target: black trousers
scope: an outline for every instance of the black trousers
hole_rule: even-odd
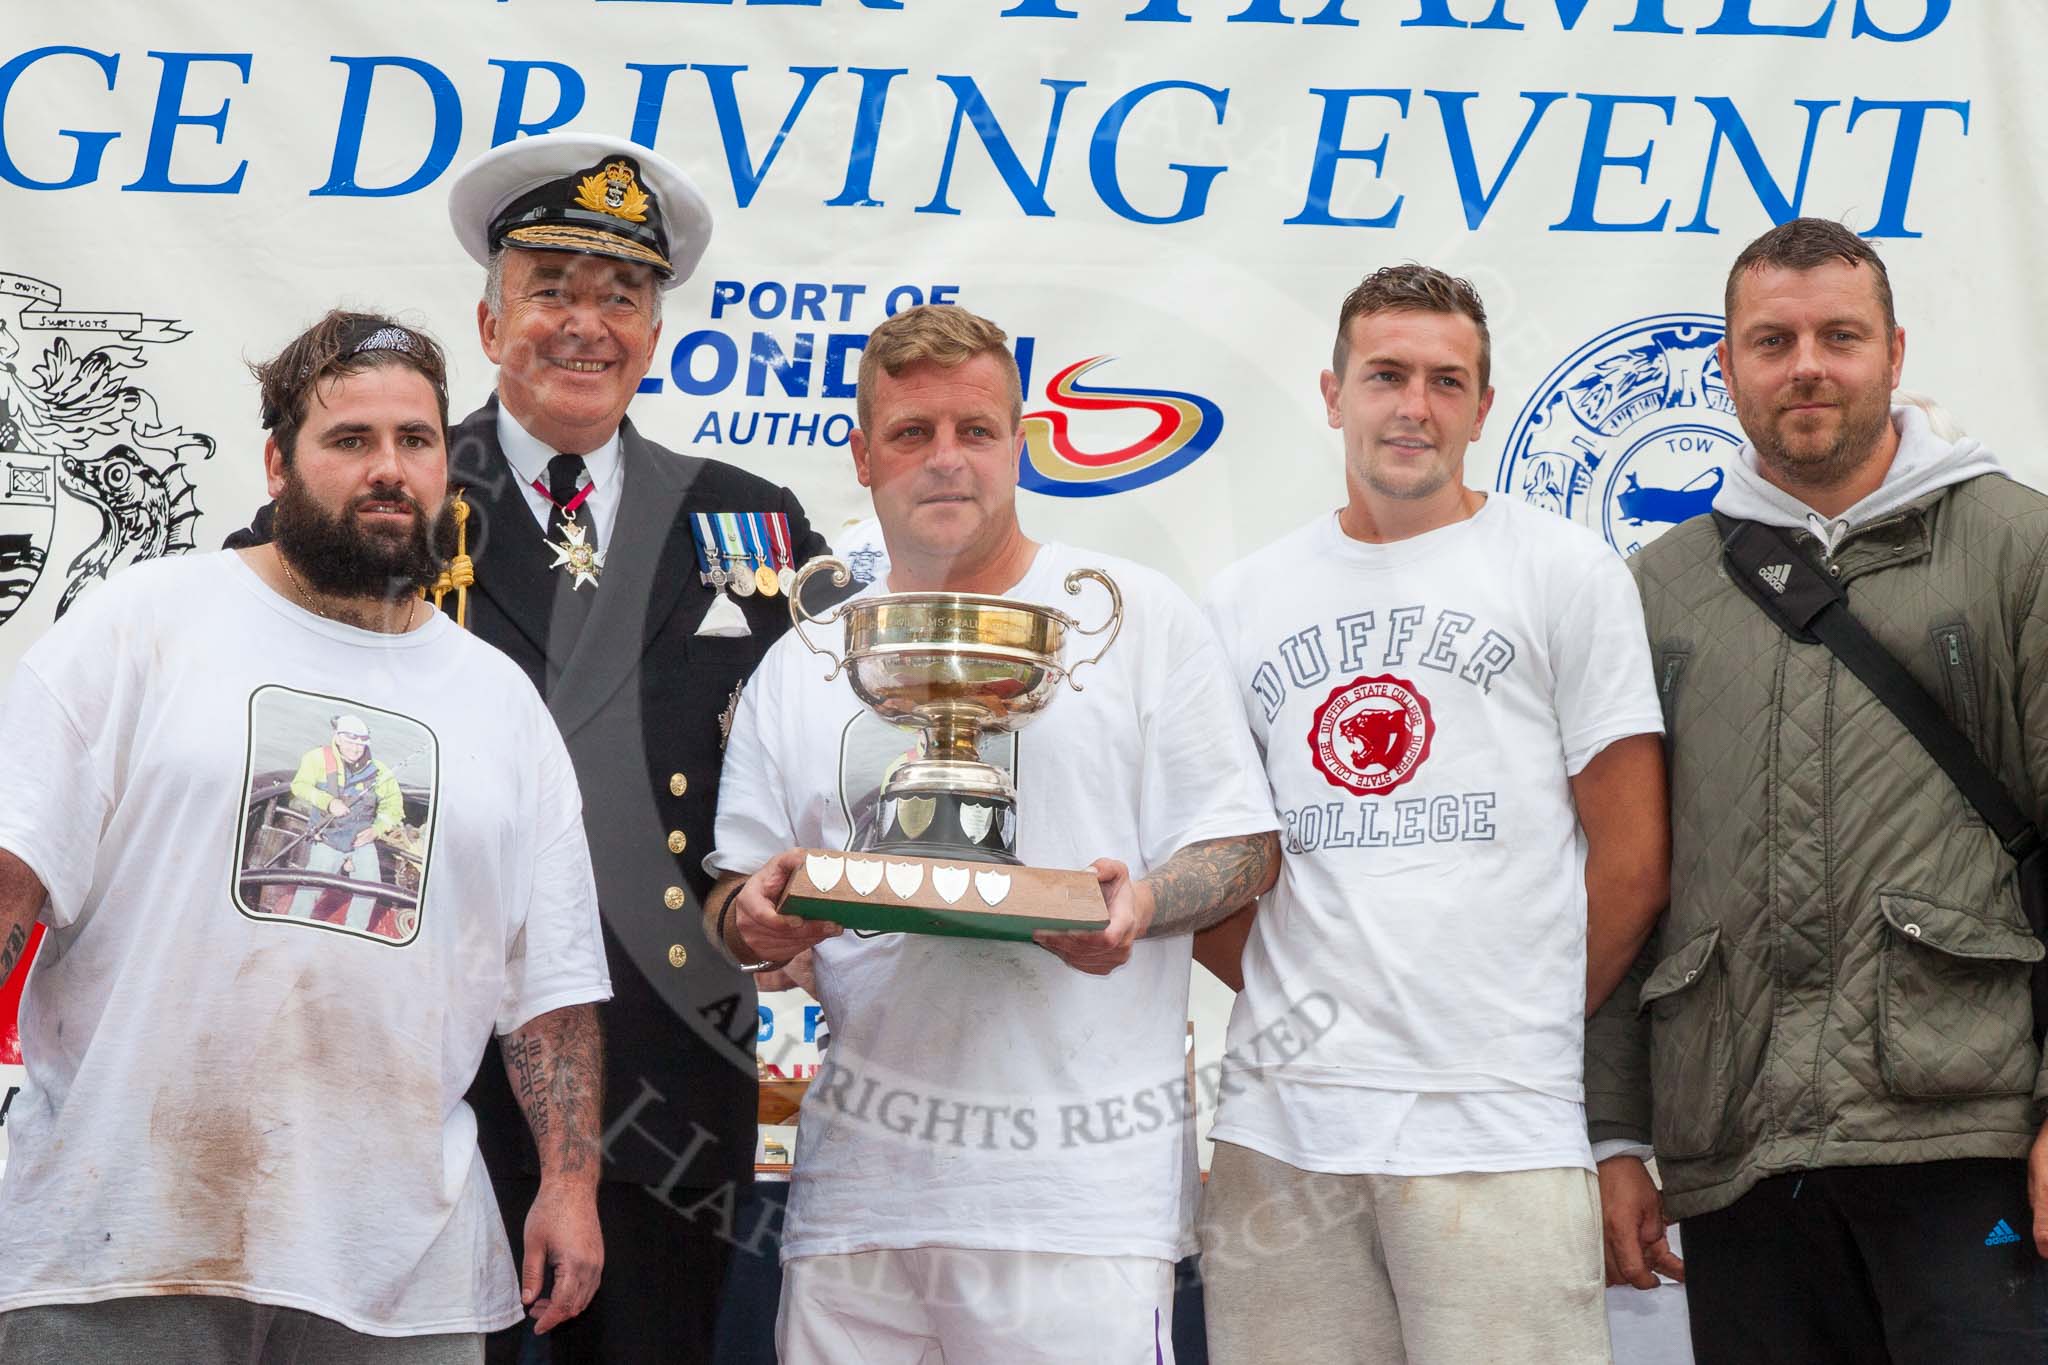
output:
[[[2019,1160],[1968,1159],[1899,1166],[1843,1167],[1766,1178],[1729,1208],[1683,1220],[1681,1231],[1692,1344],[1698,1365],[2021,1365],[2048,1361],[2048,1266],[2034,1250],[2024,1162]]]
[[[686,1217],[637,1183],[606,1181],[599,1183],[598,1210],[605,1246],[605,1263],[600,1287],[586,1311],[539,1338],[531,1334],[531,1320],[486,1338],[486,1361],[497,1365],[710,1365],[718,1312],[734,1241],[749,1234],[718,1213],[715,1201],[695,1217]],[[537,1178],[515,1178],[494,1182],[517,1268],[523,1253],[523,1223],[539,1187]],[[669,1196],[678,1207],[695,1205],[707,1192],[677,1190]]]

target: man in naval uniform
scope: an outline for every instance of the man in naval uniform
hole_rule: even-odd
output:
[[[708,1361],[718,1299],[733,1241],[731,1214],[752,1176],[757,1091],[752,1048],[757,1021],[754,984],[704,940],[700,913],[725,732],[742,684],[789,621],[778,573],[827,550],[790,491],[723,463],[671,451],[643,437],[624,414],[659,344],[662,294],[687,279],[707,244],[712,220],[702,195],[678,167],[625,139],[563,132],[519,140],[486,152],[455,178],[449,208],[459,243],[487,272],[477,316],[482,348],[499,369],[494,397],[450,431],[450,488],[462,490],[464,554],[452,568],[464,624],[517,661],[545,696],[574,761],[595,868],[614,999],[606,1009],[604,1177],[598,1200],[606,1251],[603,1284],[584,1315],[549,1332],[553,1362]],[[523,1224],[539,1181],[535,1152],[500,1059],[488,1055],[469,1096],[515,1252],[524,1263]],[[492,1337],[490,1360],[519,1360],[524,1328]],[[230,545],[267,539],[269,508]]]

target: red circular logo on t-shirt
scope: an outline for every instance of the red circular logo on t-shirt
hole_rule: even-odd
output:
[[[1406,782],[1429,754],[1434,727],[1428,702],[1408,680],[1389,675],[1356,678],[1335,688],[1316,711],[1308,738],[1314,761],[1328,781],[1359,795],[1381,795]]]

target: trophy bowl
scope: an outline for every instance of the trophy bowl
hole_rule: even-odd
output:
[[[834,662],[828,680],[844,670],[858,699],[881,719],[921,734],[920,755],[896,768],[879,792],[884,815],[874,851],[1014,863],[1015,790],[1007,774],[978,757],[981,735],[1018,730],[1048,705],[1063,682],[1081,691],[1073,672],[1099,660],[1120,632],[1123,602],[1114,581],[1096,569],[1077,569],[1064,580],[1067,593],[1078,594],[1086,581],[1098,582],[1110,595],[1111,614],[1102,625],[1087,629],[1056,608],[988,595],[939,592],[887,594],[851,600],[818,617],[802,606],[802,586],[815,574],[829,571],[840,587],[851,580],[845,564],[823,557],[801,569],[790,594],[791,621],[803,646]],[[1106,635],[1097,653],[1069,668],[1062,660],[1069,634]],[[803,626],[845,623],[844,655],[835,654],[810,640]]]

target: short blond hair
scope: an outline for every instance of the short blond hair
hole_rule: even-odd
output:
[[[998,325],[955,304],[926,304],[909,308],[884,321],[871,332],[863,351],[857,375],[857,417],[862,432],[868,432],[872,411],[870,399],[873,382],[883,373],[894,379],[911,365],[927,361],[949,369],[983,355],[995,356],[1005,378],[1013,428],[1022,418],[1021,377],[1006,334]]]

